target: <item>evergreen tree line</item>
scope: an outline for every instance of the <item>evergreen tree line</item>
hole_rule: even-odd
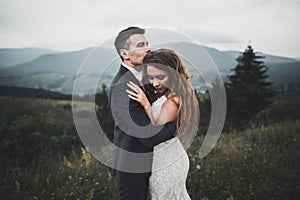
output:
[[[272,82],[267,81],[268,76],[267,72],[268,68],[261,59],[265,57],[256,55],[251,45],[248,45],[245,51],[236,59],[237,63],[236,67],[232,69],[233,72],[234,73],[228,76],[230,82],[225,85],[226,89],[227,101],[227,127],[234,128],[243,129],[247,124],[254,116],[265,108],[272,103],[272,98],[275,93],[271,88]]]

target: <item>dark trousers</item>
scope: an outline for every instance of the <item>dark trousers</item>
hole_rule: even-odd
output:
[[[150,172],[148,173],[130,173],[118,171],[115,171],[115,175],[118,186],[120,196],[120,200],[146,200],[147,198],[149,187],[149,178],[151,174]]]

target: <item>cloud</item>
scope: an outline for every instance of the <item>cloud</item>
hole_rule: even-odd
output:
[[[216,32],[207,30],[187,29],[179,29],[179,31],[186,33],[188,36],[196,40],[201,43],[216,43],[220,44],[233,43],[240,43],[241,41],[239,38],[233,35],[224,34],[220,32]]]
[[[298,20],[300,16],[299,8],[300,8],[299,0],[289,0],[285,1],[275,0],[247,0],[243,1],[235,0],[186,1],[178,0],[153,0],[149,2],[139,1],[99,0],[28,0],[24,1],[12,0],[0,0],[0,47],[35,46],[66,50],[83,48],[97,44],[116,35],[119,31],[131,25],[137,25],[143,27],[165,28],[181,32],[203,43],[223,49],[230,48],[243,48],[251,40],[261,51],[278,54],[300,56],[299,42],[300,44]]]

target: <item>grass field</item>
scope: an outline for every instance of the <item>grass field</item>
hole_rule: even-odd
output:
[[[0,97],[1,120],[0,127],[0,156],[1,163],[0,182],[0,199],[102,199],[107,200],[118,199],[115,181],[111,174],[111,169],[93,158],[80,143],[76,130],[71,128],[73,124],[70,101],[23,98]],[[298,104],[299,94],[295,95],[284,95],[278,96],[275,103],[269,109],[264,111],[254,119],[252,128],[240,131],[233,130],[222,134],[218,142],[210,154],[203,159],[198,158],[198,152],[204,137],[201,133],[196,137],[188,151],[190,162],[190,168],[187,181],[187,188],[193,200],[208,199],[212,200],[219,199],[297,199],[300,194],[300,151],[299,146],[300,122]],[[261,120],[265,120],[273,113],[273,120],[261,124]],[[287,105],[291,105],[286,113]],[[282,115],[285,119],[279,119]]]
[[[300,193],[299,176],[300,154],[299,137],[300,129],[300,120],[293,122],[279,123],[272,126],[250,129],[240,132],[233,132],[222,135],[217,144],[210,154],[202,160],[197,157],[197,144],[201,143],[201,138],[195,141],[189,152],[191,163],[188,182],[188,187],[193,199],[205,198],[212,199],[286,199],[297,199]]]

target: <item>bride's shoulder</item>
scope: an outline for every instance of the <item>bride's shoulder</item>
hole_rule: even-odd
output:
[[[169,94],[166,96],[167,100],[172,102],[178,106],[180,105],[180,101],[179,97],[174,94],[170,94],[172,93]]]
[[[178,110],[179,106],[179,102],[180,102],[178,97],[176,96],[166,96],[166,99],[164,103],[163,104],[163,108],[167,110]]]

